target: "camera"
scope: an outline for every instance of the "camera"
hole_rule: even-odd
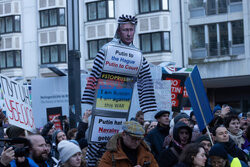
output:
[[[18,138],[20,137],[16,138],[6,139],[0,138],[0,141],[3,141],[6,148],[7,149],[11,147],[13,147],[13,149],[15,153],[15,157],[18,157],[29,156],[29,152],[30,144],[29,140],[25,138]]]

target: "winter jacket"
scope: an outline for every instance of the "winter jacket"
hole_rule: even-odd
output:
[[[88,143],[85,137],[85,133],[88,128],[88,123],[83,122],[79,122],[78,129],[75,140],[79,143],[80,148],[82,149],[88,146]]]
[[[149,132],[145,138],[145,140],[150,147],[151,149],[152,154],[153,154],[157,161],[159,156],[159,155],[162,150],[164,149],[163,146],[164,141],[165,137],[169,135],[169,131],[170,127],[169,126],[167,127],[163,127],[158,124],[154,129]]]
[[[177,164],[179,159],[179,157],[181,153],[183,148],[182,147],[180,144],[181,142],[179,136],[179,131],[184,128],[188,130],[189,135],[189,139],[188,143],[192,142],[191,141],[192,135],[192,130],[189,126],[182,122],[178,122],[174,127],[173,132],[173,137],[174,141],[171,142],[169,147],[165,149],[160,153],[158,161],[159,165],[159,167],[171,167]]]
[[[99,164],[99,167],[114,167],[112,166],[121,167],[131,167],[135,166],[134,164],[133,166],[130,160],[124,151],[122,147],[122,138],[121,134],[116,134],[118,135],[114,135],[107,144],[107,150],[102,157]],[[150,149],[143,140],[141,142],[137,149],[137,163],[136,165],[139,165],[143,167],[158,167],[158,165],[154,157],[150,152]]]

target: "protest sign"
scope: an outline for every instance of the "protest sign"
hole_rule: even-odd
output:
[[[184,84],[184,82],[186,78],[186,76],[182,75],[167,74],[163,74],[162,77],[163,80],[167,80],[171,81],[171,94],[172,110],[174,112],[179,112],[181,108],[181,104],[183,96]]]
[[[133,84],[134,86],[133,78],[120,75],[106,73],[102,73],[101,77],[98,81],[97,90],[96,105],[96,109],[98,110],[115,111],[124,112],[128,112],[130,106],[133,90]]]
[[[95,116],[93,125],[93,129],[91,137],[91,142],[105,142],[109,141],[110,138],[114,135],[122,131],[122,125],[126,120],[126,118],[117,118],[111,117]]]
[[[192,72],[185,82],[186,87],[189,97],[194,113],[195,117],[196,117],[197,123],[201,132],[203,129],[207,128],[207,132],[208,130],[207,125],[213,120],[213,116],[208,99],[202,82],[197,66],[195,66]]]
[[[125,47],[119,46],[109,45],[107,49],[106,57],[103,70],[105,72],[120,74],[130,76],[137,76],[139,72],[141,65],[142,59],[142,55],[140,51],[132,48],[123,46]]]
[[[3,94],[5,104],[5,108],[9,123],[27,130],[33,132],[35,131],[35,124],[32,109],[30,100],[29,96],[29,92],[28,88],[23,85],[22,85],[7,77],[0,74],[0,78],[1,90]]]

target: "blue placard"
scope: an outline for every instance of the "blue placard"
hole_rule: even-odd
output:
[[[208,125],[213,119],[213,116],[209,103],[206,92],[203,85],[197,66],[195,66],[192,72],[185,82],[185,84],[188,94],[194,113],[195,117],[196,117],[197,123],[201,132],[203,130],[207,127],[204,125]],[[203,112],[204,118],[203,120],[202,114]],[[193,84],[192,85],[191,78],[193,82]],[[200,107],[199,106],[200,103]]]

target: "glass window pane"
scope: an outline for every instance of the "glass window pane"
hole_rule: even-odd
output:
[[[218,3],[218,9],[219,11],[217,12],[222,13],[227,13],[227,0],[219,0]]]
[[[209,26],[208,24],[209,34],[209,46],[210,56],[217,56],[217,31],[216,24],[210,24]]]
[[[98,9],[98,19],[106,18],[106,1],[102,1],[97,3]]]
[[[113,0],[109,0],[111,1],[108,1],[108,6],[109,14],[109,18],[113,18],[114,16],[114,4]]]
[[[161,33],[153,33],[152,36],[152,51],[161,51]]]
[[[89,41],[89,59],[94,59],[96,56],[98,48],[97,47],[97,41]]]
[[[7,67],[9,68],[10,67],[14,67],[14,57],[13,52],[6,52],[7,60]]]
[[[50,26],[54,26],[57,25],[57,9],[54,9],[49,11],[49,16]]]
[[[238,20],[240,21],[236,21],[232,22],[232,39],[233,37],[232,41],[233,39],[232,43],[235,44],[243,44],[244,42],[244,33],[243,20]]]
[[[221,23],[219,24],[220,36],[220,45],[221,55],[225,55],[229,54],[228,41],[228,28],[227,23]]]
[[[0,18],[0,33],[5,33],[5,19],[4,18]]]
[[[162,0],[162,9],[165,10],[169,10],[168,0]]]
[[[98,50],[100,50],[104,44],[105,45],[107,43],[107,39],[101,39],[103,40],[99,40],[98,43]]]
[[[207,1],[207,14],[210,15],[216,14],[216,0],[211,0]]]
[[[51,51],[50,56],[51,54],[51,62],[53,63],[58,62],[58,47],[56,46],[51,46],[50,51]]]
[[[41,18],[40,16],[41,20],[41,27],[48,27],[49,23],[48,25],[48,11],[42,11],[40,12]]]
[[[242,2],[242,0],[230,0],[231,3],[236,2]]]
[[[15,51],[15,57],[16,55],[15,59],[16,67],[21,67],[21,51]]]
[[[11,15],[10,17],[6,17],[5,19],[6,23],[6,32],[13,32],[13,18]]]
[[[164,41],[164,50],[170,51],[170,33],[168,32],[164,32],[164,37],[163,35]]]
[[[6,68],[6,62],[5,53],[4,52],[0,52],[0,68]]]
[[[20,26],[21,28],[20,23],[20,16],[16,16],[14,17],[15,21],[15,31],[18,32],[20,31]]]
[[[50,58],[49,57],[49,47],[42,47],[41,51],[42,49],[42,63],[49,63]]]
[[[203,0],[190,0],[190,8],[194,8],[203,7]]]
[[[95,20],[96,18],[96,3],[89,3],[91,4],[87,4],[88,8],[88,20]]]
[[[159,0],[150,0],[151,7],[151,11],[156,11],[160,10],[160,7]]]
[[[203,25],[201,26],[196,26],[191,28],[192,32],[191,30],[192,34],[192,48],[205,48],[205,38],[204,27]]]
[[[140,0],[140,11],[141,13],[145,12],[149,12],[149,0]]]
[[[141,35],[141,45],[142,49],[141,47],[142,52],[151,52],[151,47],[150,40],[151,42],[150,38],[150,34],[143,34],[145,35]]]
[[[60,52],[60,61],[62,62],[66,62],[66,45],[61,45],[59,46]]]
[[[65,9],[59,9],[59,17],[60,19],[59,22],[60,20],[59,25],[65,25]]]

